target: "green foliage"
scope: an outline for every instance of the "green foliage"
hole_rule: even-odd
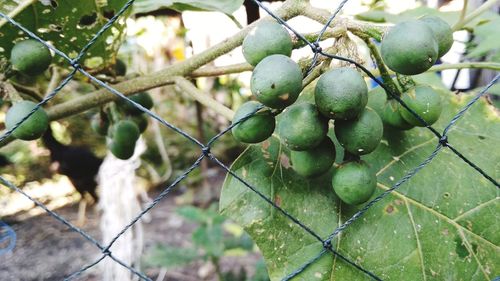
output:
[[[498,250],[500,239],[497,229],[492,224],[498,211],[498,189],[452,153],[444,149],[431,163],[398,189],[376,204],[359,220],[354,223],[332,242],[337,251],[385,280],[422,280],[424,275],[427,280],[491,280],[498,271]],[[289,150],[274,137],[260,145],[250,146],[230,167],[238,175],[296,218],[318,233],[322,237],[327,237],[333,230],[352,216],[362,206],[348,206],[340,204],[330,185],[331,173],[315,179],[308,179],[297,175],[289,165]],[[279,280],[311,259],[323,248],[321,243],[281,214],[235,178],[228,175],[223,186],[220,204],[220,210],[245,228],[261,250],[266,260],[271,280]],[[362,157],[378,175],[377,195],[386,190],[419,164],[434,150],[438,140],[426,129],[417,128],[409,131],[386,131],[381,145],[371,154]],[[449,140],[455,147],[459,147],[473,163],[480,163],[486,173],[494,175],[500,158],[500,152],[494,149],[500,136],[500,118],[484,100],[479,100],[450,131]],[[300,280],[328,280],[340,278],[347,280],[370,280],[363,273],[328,253],[299,275]],[[470,100],[470,96],[463,95],[457,96],[449,92],[440,90],[440,95],[448,106],[443,108],[442,116],[434,126],[439,130],[443,129],[454,115]]]
[[[231,14],[237,10],[242,5],[244,0],[137,0],[134,4],[134,13],[145,13],[153,11],[164,8],[168,8],[180,11],[192,10],[195,11],[219,11],[227,14]]]
[[[56,48],[74,58],[83,47],[104,24],[125,4],[127,0],[110,0],[106,1],[38,1],[25,9],[14,19],[28,29],[38,34],[42,39],[52,42]],[[114,62],[116,53],[124,37],[125,20],[121,19],[115,23],[113,27],[103,34],[90,49],[82,60],[82,64],[86,67],[95,70],[99,70]],[[0,51],[0,60],[8,57],[15,42],[27,37],[24,34],[20,35],[18,29],[9,24],[6,24],[0,28]],[[7,14],[19,5],[17,0],[5,0],[0,3],[0,11]],[[57,56],[56,61],[67,67],[67,63]]]
[[[170,268],[187,265],[195,261],[206,260],[218,263],[221,257],[226,256],[226,251],[236,249],[242,249],[246,251],[252,251],[254,244],[250,237],[245,233],[239,236],[229,236],[225,234],[224,227],[226,220],[216,209],[216,204],[207,209],[203,209],[192,206],[182,206],[175,211],[184,218],[197,224],[197,228],[193,232],[191,237],[194,245],[191,247],[180,247],[169,245],[159,245],[153,248],[145,257],[144,262],[149,266],[158,266]],[[242,267],[240,273],[228,272],[220,272],[227,280],[256,281],[265,281],[267,274],[264,268],[257,268],[257,272],[252,278],[248,278]],[[217,264],[215,268],[221,268]]]

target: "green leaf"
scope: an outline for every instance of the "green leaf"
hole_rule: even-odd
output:
[[[467,56],[471,58],[477,58],[485,55],[492,51],[498,52],[500,49],[500,40],[497,40],[496,36],[492,36],[492,34],[496,34],[500,25],[500,15],[497,18],[489,21],[478,26],[474,30],[474,34],[476,37],[477,45],[473,47],[468,50],[469,51]]]
[[[231,14],[241,7],[244,0],[137,0],[134,5],[134,9],[135,13],[145,13],[153,11],[164,8],[168,8],[173,9],[179,11],[184,11],[188,10],[195,11],[219,11],[227,14]]]
[[[223,230],[221,225],[213,225],[215,226],[200,227],[194,231],[192,235],[192,239],[196,246],[204,250],[206,255],[210,257],[220,257],[224,254]]]
[[[338,251],[364,268],[371,271],[384,280],[490,280],[500,274],[499,250],[500,238],[500,226],[497,218],[500,208],[498,189],[445,147],[432,162],[397,190],[370,208],[368,212],[344,231],[332,243]],[[250,146],[232,165],[233,171],[273,201],[324,238],[361,208],[340,204],[331,187],[331,172],[317,179],[308,180],[295,174],[290,166],[289,152],[275,137],[259,145]],[[271,280],[278,280],[297,269],[320,252],[322,244],[274,208],[232,176],[228,175],[224,183],[220,203],[220,210],[241,225],[251,236],[264,255]],[[500,140],[500,118],[485,100],[481,98],[452,128],[448,135],[451,144],[495,179],[500,178],[500,150],[496,149]],[[437,140],[426,128],[417,128],[404,132],[393,132],[386,130],[384,138],[377,150],[363,158],[378,174],[378,186],[376,194],[385,191],[429,156],[437,144]],[[367,276],[343,261],[327,253],[298,276],[297,280],[371,280]],[[447,91],[442,91],[445,106],[442,115],[435,128],[442,130],[456,113],[470,100],[471,96],[465,95],[456,96]]]
[[[170,245],[158,245],[150,250],[146,255],[144,259],[144,263],[149,266],[159,266],[167,268],[171,268],[183,266],[191,263],[196,260],[200,257],[197,250],[189,248],[183,248]]]
[[[72,58],[76,57],[79,52],[102,26],[125,4],[128,0],[109,0],[81,1],[60,0],[56,1],[39,1],[28,7],[15,17],[16,21],[45,40],[50,42],[57,48]],[[83,58],[82,63],[87,69],[99,70],[114,62],[116,53],[125,35],[125,19],[122,17],[106,32],[100,37]],[[8,22],[0,30],[0,60],[10,57],[10,51],[16,41],[29,37]],[[0,11],[7,14],[18,5],[18,1],[12,0],[0,1]],[[56,60],[64,66],[69,66],[63,59],[56,55]],[[56,3],[53,7],[50,3]]]

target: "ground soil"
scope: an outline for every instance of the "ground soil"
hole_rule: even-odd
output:
[[[0,281],[21,281],[62,280],[69,275],[100,256],[99,250],[79,234],[71,230],[60,222],[45,213],[23,220],[17,219],[24,214],[20,213],[3,219],[17,232],[17,244],[14,250],[10,253],[0,256]],[[145,253],[157,244],[166,244],[184,246],[190,243],[191,233],[196,226],[175,214],[175,197],[181,195],[178,191],[160,202],[150,213],[150,222],[144,223]],[[215,274],[211,273],[206,276],[200,276],[200,271],[211,267],[206,262],[197,262],[181,268],[169,269],[163,279],[158,279],[158,275],[164,273],[161,268],[142,268],[141,270],[153,280],[185,281],[200,280],[217,280]],[[232,270],[238,272],[243,268],[251,275],[252,269],[256,262],[261,258],[259,253],[252,252],[242,256],[234,256],[222,258],[221,265],[223,271]],[[86,212],[86,223],[82,228],[100,242],[99,213],[94,207]],[[77,221],[78,204],[71,204],[55,210],[60,215],[73,223]],[[98,265],[74,280],[96,281],[101,279]],[[218,181],[209,183],[215,186],[221,186],[221,176]],[[148,194],[153,198],[159,191]]]

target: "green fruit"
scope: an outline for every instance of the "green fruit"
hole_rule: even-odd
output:
[[[396,129],[403,130],[408,130],[414,127],[414,126],[408,123],[402,116],[400,112],[402,106],[398,101],[394,100],[389,100],[385,105],[381,116],[380,116],[384,124],[385,124]]]
[[[332,180],[332,185],[335,192],[340,199],[346,204],[355,205],[366,202],[373,194],[375,190],[377,182],[376,175],[372,172],[367,164],[363,161],[356,161],[352,162],[347,162],[342,164],[334,170]]]
[[[335,161],[336,153],[335,147],[333,141],[329,137],[325,137],[324,139],[318,146],[305,151],[291,151],[291,157],[292,167],[296,172],[298,174],[305,177],[313,177],[318,176],[324,173],[329,170]]]
[[[420,21],[424,22],[433,32],[438,44],[438,57],[442,57],[444,55],[450,50],[453,44],[453,32],[449,24],[439,17],[435,16],[426,16],[422,18],[421,17]]]
[[[140,104],[141,105],[147,109],[151,109],[153,107],[154,103],[153,99],[152,98],[149,94],[145,92],[141,92],[130,96],[129,98],[133,101]],[[131,103],[126,100],[119,100],[117,103],[126,113],[131,114],[139,114],[143,113],[140,109],[136,107]]]
[[[255,68],[252,74],[250,84],[252,93],[256,96],[257,100],[268,107],[280,109],[288,106],[295,102],[302,88],[302,73],[299,65],[285,55],[272,55],[263,59]]]
[[[289,33],[278,23],[274,21],[264,21],[255,27],[245,38],[242,45],[243,54],[247,62],[254,66],[258,64],[261,60],[270,55],[277,54],[281,54],[289,57],[291,54],[293,45]]]
[[[331,70],[321,75],[316,85],[315,92],[315,102],[320,112],[325,116],[332,119],[345,120],[356,118],[367,104],[368,98],[367,94],[368,90],[365,81],[359,72],[351,68],[343,67]]]
[[[369,108],[366,108],[360,115],[358,119],[352,120],[336,120],[334,128],[337,139],[344,149],[352,154],[359,155],[367,154],[375,150],[382,138],[383,134],[383,125],[382,121],[376,112]]]
[[[321,115],[313,104],[307,103],[302,103],[291,106],[283,112],[281,118],[278,123],[278,128],[279,134],[287,147],[292,150],[301,151],[311,149],[319,145],[324,139],[328,130],[328,120]]]
[[[38,138],[42,136],[48,127],[49,121],[47,113],[41,108],[38,108],[35,112],[18,127],[13,131],[12,135],[16,138],[24,140],[33,140]],[[5,118],[5,124],[7,129],[10,130],[11,129],[34,109],[37,105],[36,103],[29,101],[22,101],[20,102],[14,103],[12,107],[7,111]]]
[[[93,116],[91,122],[91,127],[93,131],[100,135],[104,136],[107,134],[109,127],[109,121],[107,118],[103,118],[104,116],[99,115],[101,114],[97,114]]]
[[[116,59],[116,62],[113,67],[114,73],[117,76],[125,76],[127,71],[127,67],[124,61],[120,59]]]
[[[247,143],[258,143],[263,141],[273,134],[275,127],[275,119],[269,110],[263,112],[259,112],[246,120],[238,124],[232,128],[232,133],[237,140]],[[254,101],[248,101],[239,107],[234,116],[233,123],[237,122],[249,114],[255,111],[261,104]]]
[[[122,120],[113,125],[112,134],[111,139],[118,144],[122,145],[123,144],[129,146],[135,146],[135,142],[137,141],[140,136],[140,131],[137,125],[133,122],[129,120]]]
[[[108,143],[108,148],[111,152],[116,158],[124,160],[128,159],[133,156],[135,149],[135,145],[121,144],[114,141],[110,141],[112,142]]]
[[[382,87],[378,86],[376,87],[371,89],[368,93],[368,100],[367,107],[369,107],[375,111],[381,118],[386,103],[387,101],[387,95],[385,91]]]
[[[418,85],[403,94],[402,99],[408,106],[424,120],[430,125],[434,123],[438,120],[441,113],[442,109],[441,99],[439,95],[432,87],[424,85]],[[416,126],[424,127],[425,125],[421,122],[409,111],[405,107],[400,107],[400,113],[403,118],[410,124]]]
[[[390,29],[388,33],[383,37],[381,45],[381,54],[384,61],[390,69],[398,73],[409,75],[414,75],[422,73],[429,69],[436,61],[438,57],[438,43],[431,29],[421,21],[413,20],[399,23]]]
[[[135,115],[129,117],[131,121],[132,121],[137,125],[139,130],[141,134],[147,129],[148,125],[148,120],[149,122],[148,115],[144,113],[143,114]]]
[[[52,56],[48,48],[43,44],[37,41],[32,39],[28,39],[19,42],[15,44],[11,51],[11,55],[10,60],[12,65],[14,69],[22,73],[27,75],[34,76],[43,73],[50,65],[52,60]]]

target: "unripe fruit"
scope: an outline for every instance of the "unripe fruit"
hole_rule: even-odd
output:
[[[432,87],[425,85],[418,85],[403,94],[402,99],[408,106],[424,120],[430,125],[434,123],[438,120],[441,113],[442,109],[441,99],[439,95]],[[409,111],[405,107],[400,107],[400,113],[403,118],[410,124],[416,126],[424,127],[425,125],[420,121]]]
[[[135,141],[136,142],[140,136],[140,131],[137,125],[133,122],[129,120],[122,120],[113,125],[112,134],[111,138],[116,142],[120,144],[131,144],[135,145]]]
[[[407,130],[413,128],[414,126],[405,121],[402,117],[399,111],[401,105],[397,101],[393,99],[387,100],[387,95],[383,88],[378,86],[369,91],[369,97],[367,106],[374,110],[379,116],[382,120],[383,124],[398,130]]]
[[[114,65],[113,66],[114,74],[117,76],[125,76],[127,71],[127,67],[124,61],[120,59],[116,59],[116,61]]]
[[[388,33],[383,37],[381,45],[381,55],[386,65],[395,72],[407,75],[414,75],[422,73],[429,69],[436,61],[438,57],[438,43],[432,30],[426,24],[421,21],[415,20],[411,20],[399,23],[390,29]]]
[[[238,140],[245,143],[259,143],[270,137],[273,133],[275,128],[275,119],[269,110],[263,112],[259,112],[242,122],[232,128],[232,135]],[[239,107],[234,116],[233,123],[237,122],[249,114],[255,111],[261,104],[254,101],[248,101]]]
[[[315,92],[315,102],[320,112],[326,117],[338,120],[347,120],[356,118],[362,111],[366,105],[368,98],[367,94],[368,90],[365,81],[359,72],[351,68],[344,67],[331,70],[321,75],[316,85]]]
[[[52,56],[48,48],[43,44],[37,41],[32,39],[28,39],[19,42],[15,44],[11,51],[10,61],[14,69],[22,73],[27,75],[34,76],[43,73],[50,65],[52,60]]]
[[[129,120],[122,120],[113,125],[111,132],[111,142],[107,144],[109,149],[115,157],[123,160],[128,159],[133,155],[135,148],[136,142],[140,135],[139,127],[133,122]]]
[[[24,140],[33,140],[38,138],[42,136],[48,127],[49,121],[47,113],[41,108],[38,108],[35,112],[18,127],[13,131],[12,135],[16,138]],[[36,103],[29,101],[22,101],[20,102],[14,103],[12,107],[7,111],[5,118],[5,124],[7,129],[10,130],[11,129],[34,109],[37,105]]]
[[[129,98],[135,102],[138,103],[147,109],[151,109],[153,107],[154,103],[153,99],[152,98],[149,93],[143,92],[142,92],[130,96]],[[122,100],[117,101],[118,106],[123,109],[126,113],[131,114],[140,114],[144,112],[140,110],[140,109],[136,107],[131,103],[126,100]]]
[[[390,100],[384,105],[382,116],[380,116],[384,124],[385,124],[396,129],[403,130],[408,130],[414,127],[414,125],[409,124],[402,116],[400,111],[402,107],[398,101],[394,100]]]
[[[453,32],[449,24],[439,17],[430,15],[424,17],[419,20],[425,23],[433,32],[438,44],[438,57],[441,57],[447,53],[451,48],[453,44]]]
[[[344,149],[352,154],[359,155],[367,154],[375,150],[382,138],[383,134],[383,126],[382,121],[376,112],[369,108],[366,108],[361,114],[358,119],[345,121],[337,120],[334,126],[337,139]]]
[[[302,104],[293,105],[283,112],[281,118],[278,123],[279,134],[286,146],[291,150],[301,151],[313,148],[319,145],[326,136],[328,129],[328,120],[321,115],[313,104],[307,103],[300,103]]]
[[[296,173],[302,176],[307,177],[313,177],[318,176],[328,171],[334,163],[336,155],[335,145],[329,137],[325,137],[323,141],[316,147],[303,151],[291,151],[291,157],[292,167]]]
[[[256,66],[261,60],[270,55],[277,54],[281,54],[289,57],[291,54],[293,46],[291,38],[288,32],[278,23],[274,21],[264,21],[255,27],[245,38],[242,45],[243,54],[247,62],[254,66]]]
[[[114,141],[110,141],[112,142],[108,143],[108,148],[115,157],[119,159],[126,160],[133,156],[135,149],[135,144],[133,145],[121,144]]]
[[[129,119],[134,122],[137,126],[141,135],[147,128],[149,119],[147,114],[143,113],[144,114],[134,115],[130,116]]]
[[[269,107],[279,109],[284,108],[295,102],[302,89],[302,73],[299,65],[285,55],[272,55],[263,59],[255,68],[252,74],[250,84],[251,90],[259,102]]]
[[[334,170],[333,174],[332,183],[333,188],[338,197],[346,204],[355,205],[366,202],[373,194],[375,190],[377,182],[376,175],[372,172],[367,164],[363,161],[355,161],[351,162],[347,162],[342,164]]]

